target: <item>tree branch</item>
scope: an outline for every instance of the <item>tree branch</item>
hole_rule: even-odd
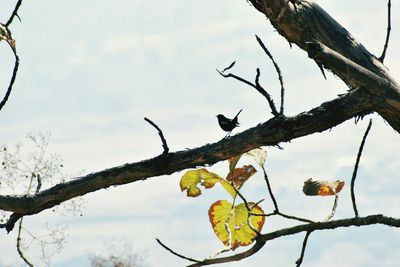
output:
[[[379,59],[383,64],[384,58],[385,60],[386,53],[388,46],[390,38],[391,26],[391,0],[388,0],[387,8],[388,12],[387,25],[387,30],[385,42],[383,50],[381,55],[379,58]]]
[[[258,42],[264,51],[270,59],[272,62],[278,75],[278,77],[281,87],[281,101],[280,110],[279,114],[283,115],[284,113],[284,97],[285,89],[283,84],[283,80],[282,76],[281,71],[278,65],[275,61],[272,55],[266,47],[260,38],[256,35],[255,34],[256,38],[257,42]]]
[[[365,143],[367,137],[372,126],[372,120],[370,119],[369,123],[366,130],[361,143],[359,149],[357,156],[356,161],[353,172],[351,182],[351,196],[353,208],[355,215],[355,217],[358,217],[359,215],[356,204],[356,200],[354,190],[355,179],[356,179],[358,168],[361,157]]]
[[[299,258],[296,262],[296,267],[300,267],[303,261],[308,240],[309,237],[312,232],[313,231],[307,231],[305,237],[303,241],[300,257]]]
[[[241,260],[250,256],[254,254],[264,246],[266,242],[283,236],[287,236],[297,234],[303,232],[310,232],[318,230],[330,230],[343,227],[358,226],[365,226],[369,225],[380,224],[389,226],[394,227],[400,227],[400,218],[394,218],[381,215],[371,215],[366,217],[358,217],[347,219],[337,220],[333,221],[304,224],[296,226],[275,231],[270,233],[259,235],[256,240],[256,243],[248,250],[231,256],[223,257],[219,258],[207,259],[199,263],[194,264],[189,266],[202,266],[237,261]]]
[[[331,70],[334,74],[340,77],[350,88],[354,88],[364,86],[375,102],[375,109],[396,131],[400,132],[400,91],[399,86],[395,80],[389,73],[386,67],[374,56],[345,29],[317,4],[314,1],[308,0],[297,1],[296,8],[287,4],[287,1],[277,0],[250,0],[254,7],[262,13],[266,15],[275,29],[291,43],[295,43],[303,50],[310,52],[310,43],[318,43],[323,48],[320,54],[312,57],[319,64],[323,64],[324,67]],[[331,53],[323,53],[329,50]]]
[[[209,165],[262,146],[271,146],[310,134],[327,130],[359,114],[370,113],[371,101],[362,90],[357,89],[326,103],[307,112],[301,113],[293,117],[276,117],[236,135],[229,139],[224,139],[216,143],[210,144],[197,148],[170,153],[145,160],[108,169],[64,182],[42,191],[32,196],[20,196],[0,195],[0,209],[13,212],[17,218],[26,215],[35,214],[52,207],[72,198],[112,186],[126,184],[156,176],[171,174],[178,171],[199,166]],[[6,228],[8,232],[13,228],[13,224],[0,225],[0,228]]]
[[[162,155],[164,155],[168,154],[169,149],[165,138],[164,137],[163,133],[159,127],[152,121],[149,119],[145,117],[144,120],[148,122],[150,124],[157,130],[159,135],[162,142],[163,151]]]
[[[10,42],[9,45],[11,48],[14,54],[15,59],[14,66],[10,82],[5,95],[0,103],[0,110],[3,108],[7,101],[11,93],[15,81],[19,66],[19,58],[16,51],[15,46],[14,48]]]

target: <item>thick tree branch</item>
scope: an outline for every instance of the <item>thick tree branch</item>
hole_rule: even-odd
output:
[[[290,42],[296,44],[305,51],[309,51],[310,47],[310,42],[320,44],[323,49],[322,53],[318,56],[313,57],[318,63],[331,70],[334,74],[338,76],[351,88],[363,86],[367,83],[370,84],[366,88],[375,100],[375,109],[396,131],[400,132],[400,91],[399,86],[389,73],[386,67],[360,43],[343,27],[337,22],[317,4],[313,1],[309,0],[296,1],[296,8],[288,4],[286,0],[250,0],[254,7],[269,18],[270,22],[277,30],[282,35]],[[328,49],[335,52],[329,54],[341,55],[341,60],[328,60],[325,56]],[[359,77],[365,74],[369,74],[361,80],[354,77]],[[360,74],[360,68],[353,68],[356,66],[362,66],[362,70]],[[343,65],[343,59],[347,59],[347,63]]]
[[[13,212],[14,218],[18,219],[20,216],[35,214],[52,207],[72,198],[112,186],[130,183],[151,177],[171,174],[184,169],[213,164],[261,146],[271,146],[310,134],[327,130],[357,115],[370,113],[371,101],[362,90],[356,89],[347,94],[327,102],[316,108],[293,117],[275,117],[228,139],[224,139],[216,143],[205,145],[201,147],[166,154],[142,161],[108,169],[73,179],[67,182],[56,185],[35,195],[25,196],[0,196],[0,209]],[[7,228],[9,232],[14,225],[0,225],[0,228]]]

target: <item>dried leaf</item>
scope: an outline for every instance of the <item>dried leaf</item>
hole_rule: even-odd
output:
[[[314,181],[310,178],[304,182],[303,191],[306,195],[311,196],[328,196],[335,195],[341,191],[344,185],[344,181],[337,180],[335,181],[320,181],[318,180]]]
[[[267,156],[267,151],[263,149],[259,148],[256,148],[246,153],[246,155],[250,156],[250,157],[254,158],[254,160],[258,163],[260,167],[263,167],[265,165],[265,161]]]
[[[213,229],[218,238],[223,242],[223,244],[233,250],[240,246],[246,246],[251,244],[254,240],[258,233],[252,229],[256,229],[259,233],[264,225],[265,217],[263,216],[257,216],[251,215],[249,219],[249,214],[245,204],[243,203],[233,207],[231,203],[225,200],[219,200],[212,205],[209,210],[209,218]],[[255,203],[250,202],[247,204],[251,207],[251,213],[258,214],[264,214],[263,210],[258,206],[255,206]]]
[[[0,23],[0,41],[3,40],[7,41],[10,46],[15,50],[15,41],[11,36],[10,31],[8,31],[6,27]]]
[[[234,169],[233,172],[229,173],[227,177],[226,178],[227,181],[233,183],[233,185],[238,191],[246,181],[253,175],[258,171],[251,165],[246,165],[242,167]]]

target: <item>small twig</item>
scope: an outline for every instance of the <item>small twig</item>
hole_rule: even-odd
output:
[[[281,71],[278,65],[274,59],[272,55],[266,47],[260,38],[256,35],[255,34],[256,38],[257,42],[258,42],[264,51],[271,60],[276,70],[281,87],[281,103],[280,110],[279,114],[283,115],[284,111],[284,99],[285,89],[283,84],[283,80],[282,76]]]
[[[223,73],[228,70],[232,68],[236,63],[236,61],[233,61],[230,65],[222,70],[222,74]]]
[[[164,155],[168,154],[169,149],[165,138],[164,137],[163,133],[159,127],[152,121],[149,119],[145,117],[144,120],[146,121],[153,126],[157,130],[159,135],[162,142],[162,145],[164,150],[162,154]]]
[[[200,263],[201,261],[191,258],[184,256],[174,251],[170,248],[164,244],[157,238],[156,237],[156,241],[165,249],[171,253],[183,259],[193,262]]]
[[[35,194],[38,194],[41,188],[42,184],[42,180],[40,174],[36,174],[37,182],[37,188],[36,186]]]
[[[12,14],[8,20],[5,25],[7,28],[13,21],[14,17],[17,17],[21,22],[21,20],[18,14],[18,11],[22,3],[22,0],[18,0],[18,1],[12,13]]]
[[[259,80],[260,74],[260,70],[258,67],[256,70],[255,86],[256,85],[255,89],[263,95],[267,100],[271,109],[272,113],[274,116],[278,116],[279,115],[276,108],[272,98],[268,92],[260,85]]]
[[[296,262],[296,266],[299,267],[300,267],[303,261],[306,247],[307,246],[307,242],[309,237],[312,232],[313,231],[307,231],[305,237],[303,241],[301,253],[299,258]]]
[[[390,38],[391,26],[391,0],[388,0],[387,8],[388,8],[388,21],[387,29],[386,38],[383,50],[381,56],[379,57],[379,61],[383,63],[384,59],[385,59],[386,53],[388,46]]]
[[[355,217],[359,217],[359,214],[357,209],[355,196],[354,189],[355,180],[357,175],[358,168],[360,160],[362,154],[366,139],[371,128],[372,124],[372,119],[370,119],[369,123],[364,135],[361,143],[359,149],[357,156],[356,162],[354,168],[351,181],[351,196],[353,208],[355,215]]]
[[[21,236],[22,228],[23,219],[22,217],[19,223],[18,231],[17,242],[17,251],[19,255],[22,259],[28,266],[33,267],[34,265],[27,259],[23,253],[21,246],[21,240],[22,240]]]
[[[290,215],[285,214],[281,212],[274,212],[266,214],[250,213],[250,215],[255,216],[260,216],[267,217],[276,216],[274,215],[280,216],[285,218],[299,221],[309,223],[315,223],[314,221],[307,219]]]
[[[272,191],[272,189],[269,181],[268,176],[266,172],[264,167],[262,166],[263,171],[265,180],[267,185],[268,191],[273,203],[275,209],[274,212],[279,213],[279,210],[277,202]]]
[[[331,212],[324,221],[328,221],[332,219],[336,211],[337,206],[338,202],[339,195],[337,194],[335,194],[335,197],[333,205]]]
[[[295,216],[285,214],[281,212],[280,212],[276,214],[285,218],[299,221],[309,223],[315,223],[314,221],[307,219]]]
[[[12,75],[8,88],[5,95],[3,99],[0,103],[0,111],[6,103],[11,93],[16,77],[18,71],[19,63],[19,58],[14,47],[9,43],[10,46],[13,52],[15,57],[15,61]]]
[[[233,78],[254,88],[255,89],[265,97],[268,102],[271,109],[272,113],[275,117],[279,115],[277,111],[274,103],[271,97],[265,89],[259,84],[260,71],[257,67],[257,72],[255,80],[255,84],[243,78],[231,73],[225,74],[224,71],[228,70],[234,66],[234,62],[232,64],[223,70],[223,71],[217,70],[218,73],[225,78]]]

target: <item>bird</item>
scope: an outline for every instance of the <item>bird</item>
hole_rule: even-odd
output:
[[[224,137],[226,137],[230,134],[233,129],[239,126],[238,119],[238,115],[241,113],[242,109],[240,109],[240,110],[237,114],[233,119],[230,119],[221,114],[219,114],[216,116],[218,120],[219,125],[221,128],[223,130],[229,133]]]

